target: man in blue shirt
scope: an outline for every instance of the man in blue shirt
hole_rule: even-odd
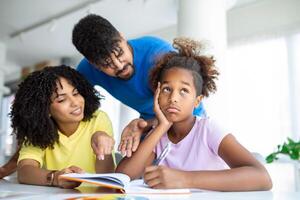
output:
[[[78,66],[77,70],[81,73],[94,85],[98,85],[104,88],[113,96],[121,102],[134,109],[140,113],[140,118],[132,121],[126,126],[122,133],[119,149],[123,155],[125,154],[129,157],[137,149],[142,132],[149,130],[156,123],[153,107],[153,91],[150,89],[148,81],[149,72],[159,57],[165,53],[174,50],[170,44],[161,39],[153,37],[143,37],[127,41],[123,36],[109,21],[102,17],[94,14],[90,14],[79,21],[74,27],[72,41],[77,50],[85,57]],[[194,111],[197,116],[203,113],[202,105]]]

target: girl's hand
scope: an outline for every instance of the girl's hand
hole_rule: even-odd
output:
[[[154,111],[158,120],[158,126],[161,125],[165,126],[168,130],[172,125],[173,124],[169,121],[168,120],[163,113],[160,108],[158,101],[160,93],[160,83],[159,81],[157,88],[155,92],[154,101]]]
[[[100,131],[96,131],[92,136],[91,141],[91,145],[93,150],[95,154],[99,160],[104,160],[104,155],[108,155],[112,154],[112,150],[113,152],[115,142],[113,138],[104,132]]]
[[[77,187],[81,184],[80,182],[70,181],[64,179],[60,179],[59,175],[70,173],[85,173],[83,172],[85,171],[80,168],[75,166],[70,166],[70,167],[63,169],[54,173],[54,185],[59,187],[67,189],[71,189]]]
[[[184,172],[166,167],[164,166],[150,166],[145,169],[144,180],[149,186],[149,187],[157,189],[159,188],[163,189],[178,188],[186,188],[187,186],[185,179]]]

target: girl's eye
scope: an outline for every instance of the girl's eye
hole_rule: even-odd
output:
[[[190,92],[186,89],[181,89],[181,93],[185,93],[183,94],[188,93]]]
[[[162,92],[170,92],[170,88],[166,87],[165,86],[162,90]]]

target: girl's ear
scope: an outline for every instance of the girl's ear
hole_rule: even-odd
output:
[[[197,95],[194,106],[195,108],[198,107],[201,102],[203,98],[203,95],[199,95],[198,97]]]

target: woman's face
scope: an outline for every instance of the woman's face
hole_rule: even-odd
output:
[[[65,78],[59,78],[59,81],[57,81],[57,92],[53,93],[51,98],[50,113],[51,117],[55,120],[59,127],[63,127],[64,125],[77,124],[84,118],[84,109],[85,101],[83,97],[79,93],[76,88],[69,83]]]

